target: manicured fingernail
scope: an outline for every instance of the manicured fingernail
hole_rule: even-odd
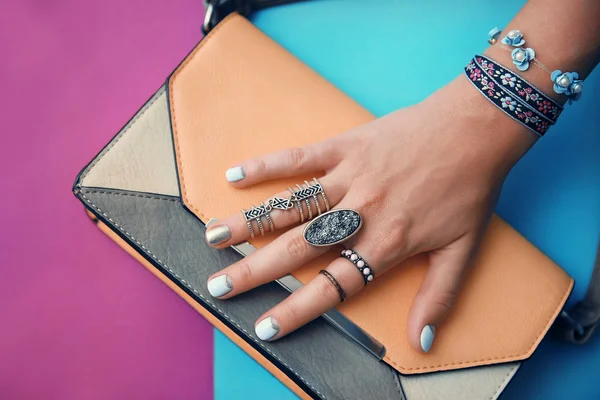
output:
[[[233,283],[230,277],[224,274],[214,278],[208,281],[207,287],[209,292],[211,296],[216,297],[220,297],[226,294],[231,291],[233,287]]]
[[[422,330],[420,337],[420,341],[422,350],[427,354],[430,350],[432,346],[435,336],[435,326],[431,325],[426,325]]]
[[[263,341],[267,341],[271,339],[278,333],[280,329],[278,324],[276,320],[271,317],[267,317],[257,324],[255,328],[255,332],[258,337]]]
[[[208,229],[206,232],[206,236],[207,242],[211,245],[216,245],[225,242],[231,238],[231,232],[228,226],[224,225],[220,225]]]
[[[243,168],[238,166],[239,167],[233,167],[227,170],[226,173],[226,177],[227,181],[232,182],[236,182],[241,180],[245,178],[245,174]]]

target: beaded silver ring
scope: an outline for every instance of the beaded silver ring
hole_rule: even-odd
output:
[[[365,287],[369,283],[374,279],[374,272],[365,260],[357,253],[351,249],[346,249],[341,252],[341,256],[347,259],[353,263],[359,271],[364,281]]]

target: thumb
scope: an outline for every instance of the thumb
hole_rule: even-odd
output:
[[[452,306],[462,278],[471,258],[474,248],[474,242],[463,237],[460,239],[442,248],[430,252],[430,265],[424,280],[414,300],[409,314],[408,329],[408,335],[411,345],[419,351],[429,353],[435,338],[436,328],[445,318]]]

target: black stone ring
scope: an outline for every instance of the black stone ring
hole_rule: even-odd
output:
[[[306,242],[314,246],[329,246],[343,242],[347,240],[356,234],[362,226],[362,218],[358,212],[350,209],[334,209],[317,217],[306,225],[303,232],[303,236]]]
[[[363,278],[365,286],[374,279],[374,272],[365,260],[357,253],[354,250],[348,249],[341,251],[341,256],[347,259],[353,263],[360,272]]]

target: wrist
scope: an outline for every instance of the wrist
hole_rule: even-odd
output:
[[[446,104],[446,110],[452,118],[461,121],[461,127],[462,135],[456,139],[462,142],[460,146],[467,146],[474,151],[483,171],[489,174],[497,175],[498,179],[502,179],[533,145],[537,141],[538,136],[500,110],[472,85],[465,76],[461,75],[441,90],[439,104]]]

